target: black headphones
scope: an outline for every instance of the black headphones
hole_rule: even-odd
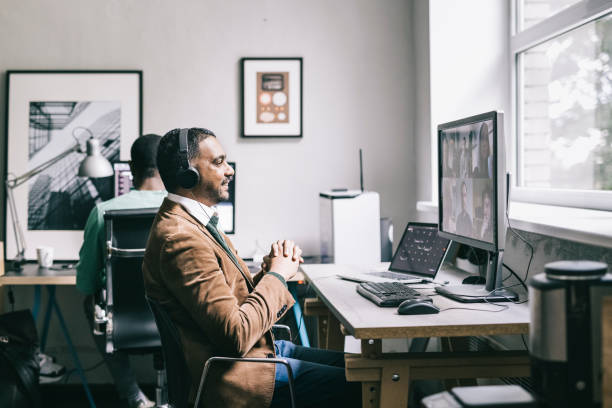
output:
[[[183,127],[179,132],[179,145],[180,167],[176,177],[177,184],[184,189],[192,189],[199,183],[200,177],[198,170],[190,165],[188,155],[188,135],[189,129]]]

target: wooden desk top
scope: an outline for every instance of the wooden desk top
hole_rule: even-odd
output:
[[[442,310],[439,314],[421,315],[399,315],[395,307],[382,309],[363,297],[356,292],[357,283],[337,278],[336,273],[347,272],[349,267],[335,264],[302,264],[301,268],[309,282],[317,294],[350,334],[359,339],[438,337],[449,337],[510,334],[526,334],[529,329],[529,307],[527,303],[517,305],[509,302],[502,303],[509,308],[499,312],[493,312],[458,309],[443,310],[453,307],[486,310],[500,310],[499,306],[483,303],[460,303],[441,296],[433,296],[434,304]],[[434,293],[433,284],[419,284],[410,286],[426,294]],[[440,272],[435,280],[456,280]]]
[[[39,268],[38,264],[34,263],[25,263],[21,272],[10,271],[6,271],[4,275],[0,275],[0,286],[3,285],[76,285],[76,271],[74,268],[64,269],[51,269]]]

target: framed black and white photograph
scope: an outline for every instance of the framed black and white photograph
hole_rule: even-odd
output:
[[[244,137],[302,137],[302,58],[245,58],[241,59],[242,67],[242,116],[243,128],[242,133]]]
[[[25,260],[36,260],[36,248],[40,246],[53,246],[55,259],[77,260],[87,216],[97,203],[114,197],[113,176],[96,178],[78,177],[79,167],[86,156],[85,152],[89,146],[88,139],[96,139],[101,155],[111,163],[129,160],[131,144],[142,132],[142,71],[8,71],[7,77],[6,181],[19,179],[21,183],[10,189],[14,203],[14,211],[5,208],[6,259],[14,259],[19,249],[13,238],[15,221],[19,221],[27,246]],[[13,211],[17,215],[13,221]]]

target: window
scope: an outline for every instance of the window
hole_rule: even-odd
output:
[[[612,210],[612,3],[600,0],[516,0],[516,27],[521,30],[512,37],[511,50],[515,64],[515,99],[514,126],[516,131],[515,160],[516,187],[514,198],[518,200],[560,205]]]
[[[517,23],[520,31],[540,22],[578,2],[580,0],[518,0],[518,19]]]

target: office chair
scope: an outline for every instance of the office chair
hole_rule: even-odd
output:
[[[142,265],[146,244],[151,226],[158,209],[151,209],[108,210],[104,216],[105,221],[107,250],[106,269],[106,292],[101,296],[105,312],[102,316],[105,322],[106,352],[111,353],[121,350],[131,354],[153,354],[154,367],[157,373],[156,402],[158,407],[166,406],[165,368],[161,350],[162,344],[155,320],[145,298]],[[97,318],[101,321],[99,312]]]
[[[188,408],[188,397],[192,381],[185,359],[179,334],[177,329],[167,312],[159,302],[146,296],[158,326],[162,343],[162,351],[168,373],[168,400],[173,408]],[[293,376],[292,370],[287,360],[280,358],[242,358],[220,357],[215,356],[208,359],[204,366],[198,388],[194,405],[197,408],[204,389],[207,376],[211,366],[218,362],[248,362],[282,364],[287,368],[289,379],[289,387],[292,408],[295,408],[295,402]],[[280,336],[281,332],[291,337],[290,327],[283,325],[274,325],[273,333]]]

